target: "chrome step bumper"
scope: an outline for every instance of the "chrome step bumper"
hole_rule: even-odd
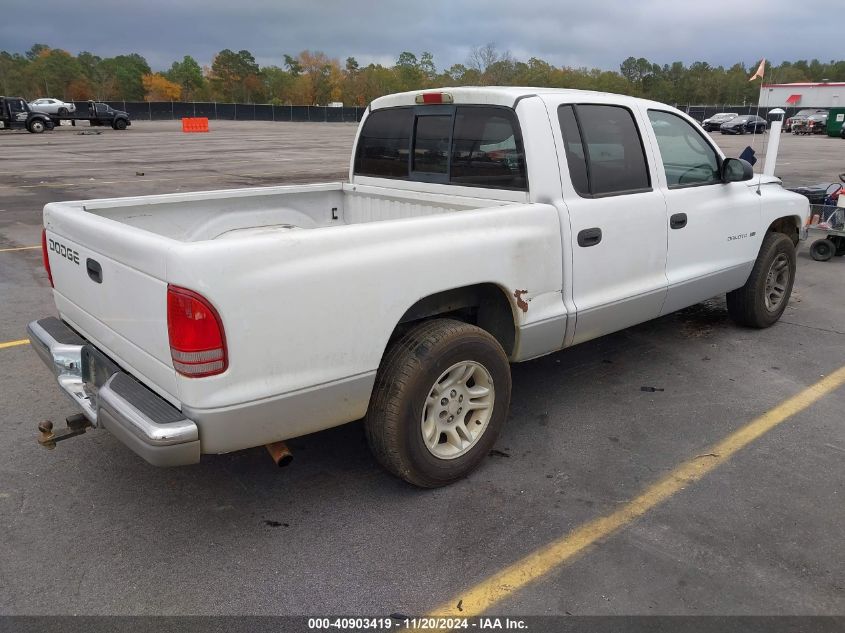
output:
[[[104,426],[131,449],[151,464],[159,466],[172,466],[198,463],[200,458],[199,432],[196,423],[184,417],[180,411],[138,382],[60,320],[50,317],[29,323],[27,329],[32,347],[53,373],[60,387],[82,411],[94,427]]]

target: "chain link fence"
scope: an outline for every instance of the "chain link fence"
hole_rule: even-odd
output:
[[[133,120],[178,120],[184,117],[206,117],[212,120],[302,122],[359,122],[367,107],[296,106],[287,105],[226,103],[212,102],[160,102],[104,101],[113,108],[127,112]],[[767,112],[774,108],[765,108],[752,105],[679,105],[677,107],[699,121],[721,112],[730,112],[740,114],[757,114],[768,119]],[[791,116],[802,108],[787,106],[785,119]],[[75,102],[78,111],[84,111],[87,107],[87,102]]]
[[[155,121],[164,120],[178,120],[184,117],[206,117],[212,120],[263,121],[294,122],[349,122],[354,123],[360,121],[366,109],[365,107],[295,106],[286,106],[267,104],[254,104],[203,102],[162,102],[102,101],[111,107],[128,113],[131,119],[136,121],[143,120]],[[89,102],[74,102],[78,112],[87,110]]]

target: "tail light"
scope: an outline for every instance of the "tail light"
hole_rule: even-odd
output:
[[[219,314],[205,298],[195,292],[168,284],[167,297],[167,316],[169,340],[173,365],[177,372],[185,376],[194,378],[216,375],[225,371],[228,365],[225,335]]]
[[[54,286],[48,254],[48,247],[46,233],[46,229],[42,229],[42,248],[43,264],[47,274],[51,287],[55,287]]]

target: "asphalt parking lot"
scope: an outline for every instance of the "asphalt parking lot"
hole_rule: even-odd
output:
[[[28,321],[55,313],[39,247],[42,205],[52,201],[344,179],[355,125],[212,122],[211,134],[182,135],[178,122],[136,123],[126,132],[62,129],[40,135],[0,133],[6,168],[0,193],[0,614],[418,614],[480,604],[490,613],[529,615],[707,614],[730,615],[845,614],[845,387],[803,391],[845,366],[845,257],[816,263],[801,245],[795,291],[783,319],[771,329],[755,331],[735,327],[718,298],[657,320],[515,367],[510,421],[486,463],[469,478],[443,490],[421,491],[387,475],[370,456],[359,423],[289,441],[296,459],[289,468],[277,470],[263,448],[204,458],[198,466],[164,470],[148,466],[105,431],[94,431],[47,451],[36,445],[36,423],[48,419],[59,422],[74,411],[34,352],[21,343]],[[832,182],[845,170],[845,140],[783,135],[778,172],[788,186]],[[715,135],[714,140],[735,157],[752,138]],[[514,563],[523,565],[507,578],[495,576]],[[754,141],[762,161],[764,137]]]

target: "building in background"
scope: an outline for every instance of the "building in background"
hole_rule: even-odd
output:
[[[794,108],[809,108],[814,107],[825,108],[845,106],[845,83],[837,82],[827,82],[813,83],[808,82],[804,83],[774,84],[763,84],[760,91],[759,106],[769,108],[777,107]]]

